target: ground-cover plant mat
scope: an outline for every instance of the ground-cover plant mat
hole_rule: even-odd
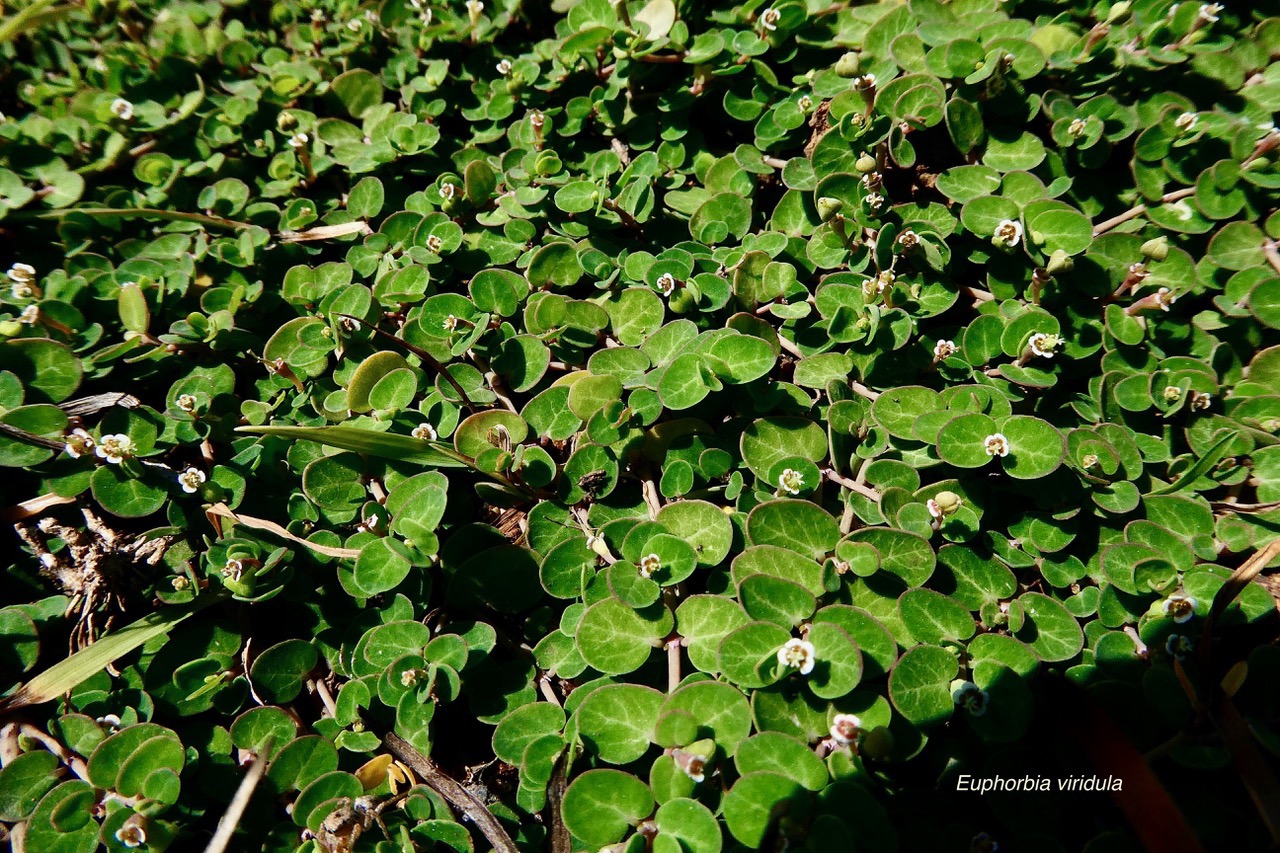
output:
[[[1280,836],[1277,613],[1266,571],[1280,552],[1280,131],[1280,22],[1261,5],[1184,2],[703,2],[699,0],[294,0],[280,3],[19,0],[0,25],[0,466],[4,466],[0,660],[0,834],[30,853],[143,850],[392,851],[1089,851],[1270,849]]]

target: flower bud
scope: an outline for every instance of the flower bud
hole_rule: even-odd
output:
[[[822,222],[827,222],[833,219],[842,211],[844,204],[842,200],[835,198],[823,196],[818,198],[817,203],[817,208]]]
[[[1054,251],[1051,256],[1045,269],[1051,276],[1055,276],[1061,273],[1070,272],[1074,266],[1074,260],[1063,250],[1059,249]]]
[[[959,495],[953,492],[944,490],[938,493],[934,498],[939,508],[944,515],[950,515],[954,513],[959,509],[963,502]]]
[[[1127,16],[1132,5],[1130,0],[1123,0],[1113,5],[1106,17],[1107,23],[1117,23]]]
[[[859,54],[853,51],[844,53],[837,62],[834,69],[837,76],[846,79],[854,78],[861,75],[861,60]]]
[[[1168,256],[1169,248],[1167,237],[1162,236],[1149,240],[1143,243],[1140,249],[1141,254],[1148,260],[1157,262],[1165,260]]]

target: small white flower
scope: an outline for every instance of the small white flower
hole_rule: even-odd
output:
[[[1188,132],[1192,130],[1198,122],[1198,114],[1194,112],[1182,112],[1175,120],[1175,125],[1177,129],[1183,132]]]
[[[430,26],[433,21],[433,10],[429,8],[422,10],[420,17],[420,21],[423,26]]]
[[[674,749],[672,756],[679,769],[695,783],[702,783],[705,779],[705,773],[707,761],[707,756],[681,749]]]
[[[1089,469],[1099,466],[1100,460],[1099,455],[1090,453],[1091,454],[1085,454],[1081,459],[1081,463],[1084,468]]]
[[[116,116],[124,121],[130,121],[134,115],[134,104],[123,98],[115,98],[110,105],[110,111]]]
[[[1194,617],[1197,604],[1196,599],[1181,593],[1175,593],[1162,602],[1161,609],[1163,614],[1170,617],[1178,624],[1185,623]]]
[[[1062,342],[1060,337],[1056,334],[1036,333],[1030,339],[1028,343],[1031,350],[1034,355],[1046,358],[1052,358],[1056,349]]]
[[[402,686],[407,688],[415,686],[418,680],[418,670],[414,667],[401,672],[400,681]]]
[[[838,744],[842,746],[853,744],[861,733],[861,719],[855,715],[851,714],[838,713],[834,717],[829,729],[830,736]]]
[[[1007,219],[1005,219],[998,224],[993,235],[996,243],[1009,247],[1015,247],[1021,239],[1023,232],[1023,227],[1019,222]]]
[[[347,29],[353,32],[359,32],[363,27],[363,21],[357,18],[355,18],[348,21],[346,25]]]
[[[197,493],[202,485],[207,482],[207,475],[201,470],[195,467],[189,467],[178,475],[178,481],[182,488],[183,492],[190,494]]]
[[[19,322],[25,325],[33,325],[37,323],[39,319],[39,307],[35,304],[30,304],[22,311],[18,318]]]
[[[479,0],[466,0],[465,7],[472,25],[473,26],[477,23],[484,8],[484,3]]]
[[[1212,401],[1212,394],[1201,392],[1192,392],[1192,396],[1190,406],[1193,411],[1207,410],[1210,406]]]
[[[1068,128],[1068,134],[1073,138],[1077,138],[1084,134],[1087,127],[1087,120],[1080,118],[1073,119]]]
[[[873,193],[883,186],[883,177],[881,173],[873,170],[863,175],[861,182],[865,188]]]
[[[803,475],[799,472],[790,468],[785,468],[779,477],[778,485],[781,490],[789,494],[794,495],[799,494],[804,484]]]
[[[1166,403],[1175,404],[1181,400],[1183,394],[1179,386],[1169,385],[1164,390],[1162,395]]]
[[[292,148],[297,149],[302,149],[306,147],[310,140],[308,134],[303,132],[299,132],[292,135],[288,141],[288,145]]]
[[[442,323],[443,329],[448,332],[452,332],[456,330],[460,319],[455,316],[455,315],[449,314]]]
[[[906,229],[898,236],[897,241],[902,248],[904,252],[909,252],[918,247],[920,241],[918,236],[912,229]]]
[[[803,112],[807,112],[812,108],[813,104],[811,97],[807,95],[802,95],[798,100],[798,106]]]
[[[132,849],[141,847],[146,844],[146,833],[140,822],[131,819],[114,832],[115,839],[125,847]]]
[[[541,131],[545,124],[545,116],[542,111],[536,109],[529,112],[529,119],[531,127],[536,131]]]
[[[1223,4],[1217,3],[1201,4],[1197,17],[1198,20],[1205,23],[1215,23],[1219,21],[1218,15],[1224,8]]]
[[[221,571],[223,577],[233,581],[239,581],[243,575],[244,567],[242,561],[229,557]]]
[[[955,704],[974,716],[981,716],[985,714],[989,701],[989,695],[972,682],[966,681],[954,690],[952,696]]]
[[[1170,306],[1175,302],[1177,297],[1173,295],[1171,290],[1167,287],[1160,287],[1155,295],[1157,304],[1161,311],[1167,312],[1170,310]]]
[[[639,572],[644,578],[649,578],[662,567],[660,559],[656,553],[651,553],[641,558],[639,565]]]
[[[1172,656],[1180,660],[1185,658],[1194,648],[1194,641],[1190,637],[1179,634],[1171,634],[1167,639],[1165,645],[1166,652]]]
[[[934,518],[939,520],[943,518],[945,514],[940,504],[935,499],[930,499],[926,501],[926,507],[930,515]]]
[[[876,75],[869,73],[855,80],[855,86],[860,89],[871,89],[875,87],[877,83]]]
[[[370,9],[365,11],[364,16],[365,20],[371,24],[376,24],[378,21],[378,15],[374,10]]]
[[[508,76],[512,70],[512,64],[509,59],[504,58],[496,64],[496,71],[502,76]]]
[[[868,207],[873,211],[881,207],[885,202],[884,196],[874,192],[867,195],[864,200]]]
[[[413,429],[411,434],[414,438],[422,440],[435,440],[439,437],[436,429],[431,423],[423,422]]]
[[[777,661],[784,667],[796,669],[803,675],[809,674],[814,669],[816,650],[811,642],[795,638],[791,638],[777,651]]]
[[[777,9],[769,8],[761,15],[761,23],[765,30],[774,31],[777,29],[777,24],[781,17],[781,13]]]
[[[886,270],[863,282],[862,287],[863,294],[865,299],[870,300],[875,298],[881,295],[894,284],[896,277],[891,271]]]
[[[939,340],[935,345],[933,352],[934,361],[942,361],[951,356],[957,352],[957,346],[952,340]]]
[[[458,189],[457,185],[451,182],[441,185],[439,192],[442,198],[446,200],[453,200],[456,196]]]
[[[65,440],[66,444],[64,449],[67,455],[73,458],[80,458],[89,454],[94,450],[95,442],[91,435],[85,429],[77,428]]]
[[[656,280],[656,285],[663,295],[667,297],[671,296],[677,286],[677,281],[671,273],[664,273]]]
[[[198,403],[197,398],[189,394],[181,394],[175,401],[179,410],[188,413],[192,413],[196,410]]]
[[[984,440],[984,450],[989,456],[996,457],[1007,457],[1010,451],[1010,446],[1008,440],[1003,434],[997,433],[986,436]]]
[[[109,434],[101,437],[95,448],[95,452],[98,457],[104,459],[110,464],[118,464],[133,455],[135,448],[131,438],[125,434]]]
[[[108,714],[95,719],[95,722],[113,731],[119,730],[122,726],[122,720],[118,715],[112,714]]]
[[[442,238],[435,234],[433,234],[428,236],[426,243],[427,250],[437,255],[442,250],[443,244]]]
[[[25,263],[15,262],[11,266],[7,272],[7,276],[14,285],[30,285],[35,282],[36,275],[36,271],[34,267]]]
[[[184,575],[177,575],[172,578],[170,582],[172,588],[176,591],[183,591],[189,588],[191,584],[189,579]]]

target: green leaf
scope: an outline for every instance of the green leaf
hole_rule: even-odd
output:
[[[588,664],[603,673],[617,675],[634,671],[644,664],[652,651],[660,645],[672,621],[670,614],[658,607],[656,613],[652,607],[640,613],[615,598],[607,598],[589,607],[578,622],[576,638],[578,649]]]
[[[628,829],[652,813],[654,802],[648,786],[632,775],[612,769],[596,769],[587,771],[573,780],[565,792],[562,809],[565,825],[577,839],[595,849],[622,840]]]
[[[968,640],[977,628],[970,612],[950,597],[929,589],[910,589],[899,598],[898,605],[903,623],[915,638],[923,644],[938,644],[944,641],[959,641]]]
[[[1264,261],[1263,244],[1266,238],[1261,229],[1251,223],[1238,221],[1226,224],[1211,238],[1208,249],[1209,257],[1220,266],[1230,270],[1242,270],[1262,265]]]
[[[921,645],[908,650],[896,664],[889,676],[889,695],[894,705],[907,720],[918,726],[936,725],[949,719],[955,710],[950,684],[959,671],[956,655],[946,649],[930,645]]]
[[[720,508],[704,501],[689,500],[668,504],[659,511],[655,520],[675,536],[688,542],[696,551],[699,565],[714,566],[723,561],[729,552],[733,537],[733,529],[728,517]]]
[[[587,748],[595,752],[603,762],[619,765],[627,764],[640,758],[649,748],[664,696],[656,690],[632,684],[616,684],[605,686],[593,691],[579,707],[576,713],[579,734]]]
[[[332,90],[349,114],[355,118],[360,118],[371,109],[383,101],[383,87],[377,76],[367,70],[355,68],[338,75],[332,82]]]
[[[778,773],[766,771],[758,771],[743,776],[737,780],[724,798],[722,810],[727,827],[737,841],[749,848],[759,847],[780,808],[785,808],[784,804],[802,802],[803,787],[793,779]]]

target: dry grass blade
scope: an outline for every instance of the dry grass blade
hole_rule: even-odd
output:
[[[278,237],[281,243],[292,243],[318,241],[338,238],[355,234],[368,235],[374,232],[365,220],[357,220],[352,222],[333,225],[319,226],[300,232],[286,230],[279,232]]]
[[[264,775],[267,767],[266,755],[270,754],[274,739],[270,736],[239,786],[219,823],[216,831],[205,849],[205,853],[224,853],[253,794],[256,787]]]
[[[1280,555],[1280,539],[1276,539],[1263,548],[1257,551],[1237,569],[1218,591],[1214,598],[1212,608],[1205,626],[1206,637],[1211,632],[1214,622],[1250,582],[1254,580],[1271,561]]]
[[[214,521],[215,517],[225,518],[253,529],[264,530],[322,555],[339,558],[357,558],[360,554],[359,549],[355,549],[327,546],[304,539],[290,532],[282,526],[272,521],[235,513],[222,502],[208,508],[205,512],[216,529],[219,525]]]

